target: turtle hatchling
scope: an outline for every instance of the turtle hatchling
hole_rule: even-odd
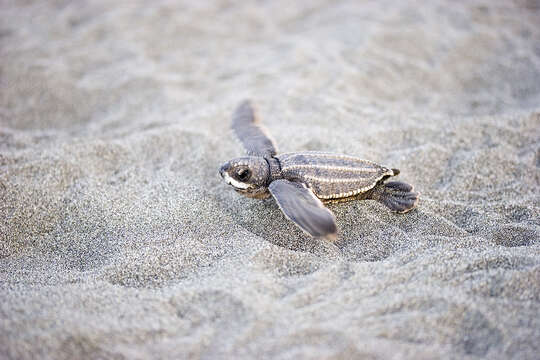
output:
[[[248,156],[232,159],[220,167],[220,176],[239,193],[250,198],[263,199],[273,197],[286,217],[311,236],[334,240],[337,235],[337,228],[334,214],[323,203],[356,200],[377,200],[394,212],[405,213],[417,206],[418,194],[413,191],[413,187],[407,183],[396,181],[386,182],[389,178],[399,174],[400,170],[385,167],[370,161],[351,156],[315,151],[295,152],[278,154],[273,141],[259,122],[253,107],[250,101],[243,101],[235,111],[232,120],[232,129],[246,150]]]

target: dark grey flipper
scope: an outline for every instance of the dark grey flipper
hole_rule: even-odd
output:
[[[255,113],[253,106],[249,100],[244,100],[237,108],[233,115],[232,122],[232,129],[238,138],[242,143],[246,151],[249,156],[262,156],[268,158],[276,154],[276,148],[273,141],[267,133],[265,129],[260,124]]]
[[[317,237],[324,237],[333,241],[337,235],[337,227],[333,213],[328,209],[322,203],[305,184],[280,179],[272,182],[269,186],[270,192],[277,202],[280,208],[287,218],[292,221],[303,230],[312,236]]]
[[[401,213],[406,213],[415,207],[418,200],[418,194],[413,191],[413,187],[407,183],[396,181],[385,183],[380,182],[368,195],[367,198],[379,201],[393,211]]]

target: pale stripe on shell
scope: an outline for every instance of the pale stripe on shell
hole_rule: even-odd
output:
[[[363,172],[374,173],[379,172],[380,168],[360,168],[344,166],[317,165],[315,164],[299,164],[297,165],[290,165],[282,166],[282,171],[301,169],[305,168],[308,169],[332,170],[343,172]]]
[[[303,175],[303,178],[307,180],[311,180],[316,182],[333,183],[346,183],[359,182],[359,178],[329,178],[319,177],[311,175]]]
[[[337,193],[338,194],[322,195],[316,194],[318,198],[325,199],[336,199],[348,197],[357,195],[365,192],[372,189],[380,179],[381,179],[387,174],[383,174],[383,175],[373,180],[371,184],[358,189],[347,192]]]

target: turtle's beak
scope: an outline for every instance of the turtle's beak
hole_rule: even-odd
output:
[[[227,184],[231,185],[238,191],[244,191],[242,192],[248,191],[246,190],[250,188],[250,185],[236,180],[229,175],[229,171],[231,167],[229,163],[225,163],[220,169],[219,172],[221,176]]]
[[[223,179],[224,177],[224,176],[227,172],[227,171],[230,167],[228,163],[227,163],[223,165],[222,165],[219,171],[220,174]]]

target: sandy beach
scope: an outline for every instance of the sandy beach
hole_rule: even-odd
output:
[[[533,1],[308,1],[231,2],[227,1],[7,1],[0,3],[0,359],[539,359],[540,349],[540,3]],[[329,205],[340,227],[336,243],[310,238],[285,218],[274,201],[241,198],[217,175],[220,164],[244,153],[229,128],[232,111],[245,98],[251,98],[281,152],[319,150],[354,155],[402,170],[398,179],[413,184],[421,196],[418,208],[404,215],[395,214],[372,200]]]

